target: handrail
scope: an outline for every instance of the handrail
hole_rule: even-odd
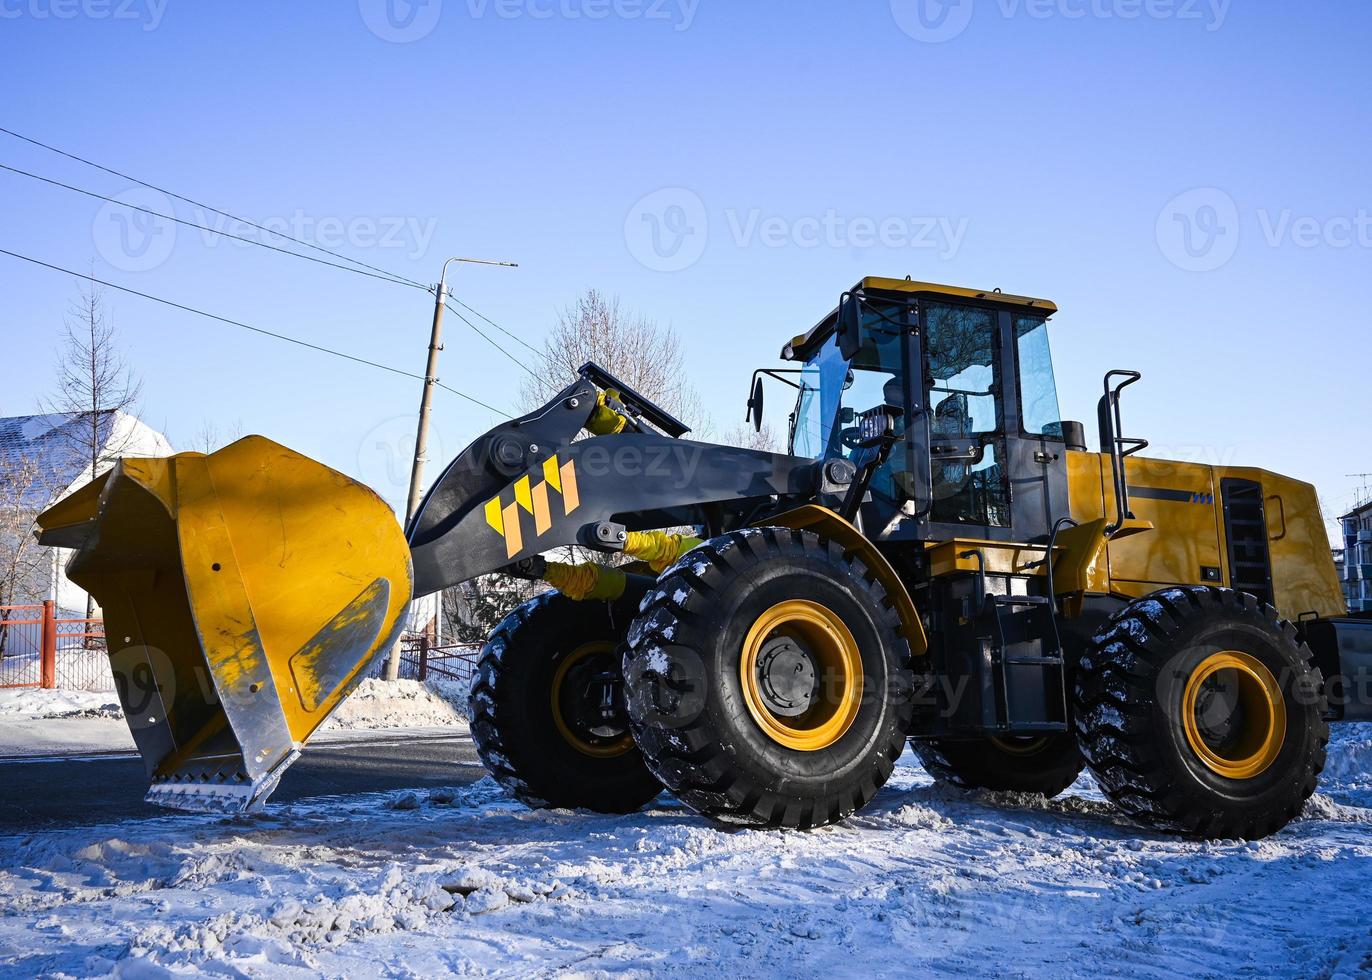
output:
[[[1116,518],[1104,528],[1105,537],[1111,537],[1128,520],[1134,517],[1129,505],[1125,458],[1149,446],[1148,440],[1121,436],[1120,397],[1123,389],[1140,380],[1143,375],[1136,371],[1115,369],[1107,372],[1104,378],[1104,393],[1098,411],[1102,449],[1110,454],[1116,506]],[[1112,386],[1112,380],[1117,377],[1126,379]]]

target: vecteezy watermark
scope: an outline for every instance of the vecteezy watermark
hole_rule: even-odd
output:
[[[677,32],[687,31],[693,25],[701,0],[463,0],[468,16],[477,19],[493,16],[499,19],[551,20],[555,19],[597,21],[610,19],[652,21],[668,24]]]
[[[330,251],[349,249],[399,251],[409,261],[421,260],[427,253],[437,228],[437,218],[422,219],[412,216],[315,217],[299,209],[288,217],[269,217],[253,222],[197,207],[177,215],[168,196],[147,188],[135,187],[116,196],[99,207],[91,229],[97,253],[113,267],[126,272],[143,272],[159,267],[171,256],[180,232],[199,236],[201,246],[213,248],[228,244],[248,249],[255,242],[283,247],[292,245],[287,238],[308,242]]]
[[[951,40],[964,32],[970,24],[974,11],[974,0],[890,0],[890,9],[897,25],[908,36],[926,43],[940,43]]]
[[[449,0],[454,8],[460,6],[468,19],[601,21],[613,19],[665,23],[678,32],[689,30],[698,12],[700,0],[461,0],[460,4]],[[433,32],[442,17],[445,0],[359,0],[359,10],[368,30],[383,40],[395,43],[407,43],[421,40]]]
[[[192,220],[203,227],[199,234],[205,247],[215,247],[226,243],[242,247],[250,247],[244,238],[280,244],[279,240],[267,232],[309,242],[331,251],[347,248],[403,251],[404,257],[411,262],[422,258],[427,254],[439,220],[434,217],[423,219],[411,216],[314,217],[299,209],[288,217],[270,217],[252,223],[197,209],[193,213]]]
[[[421,40],[431,34],[438,24],[442,14],[443,0],[358,0],[360,13],[364,23],[373,34],[382,40],[393,43],[407,43]]]
[[[994,0],[990,2],[982,1],[983,9],[991,10],[1005,19],[1021,18],[1035,20],[1057,19],[1071,21],[1086,19],[1131,21],[1143,19],[1158,21],[1166,20],[1200,23],[1208,33],[1220,29],[1226,20],[1232,0]],[[975,0],[889,0],[891,12],[898,27],[911,38],[926,43],[940,43],[952,40],[967,30],[973,19]]]
[[[942,260],[953,258],[962,247],[970,222],[967,217],[890,215],[886,216],[849,216],[831,208],[819,214],[794,217],[768,213],[759,208],[725,208],[720,222],[712,222],[708,207],[698,193],[682,188],[667,188],[645,195],[630,209],[623,229],[629,253],[646,268],[662,272],[679,272],[695,264],[703,255],[710,240],[712,224],[726,228],[730,243],[736,248],[869,249],[875,248],[930,251]]]
[[[1228,263],[1237,251],[1240,238],[1239,210],[1232,196],[1217,188],[1205,187],[1182,192],[1167,203],[1158,215],[1155,227],[1155,237],[1162,254],[1174,265],[1186,271],[1197,272],[1213,271]]]
[[[692,191],[682,188],[665,188],[643,196],[630,210],[625,220],[624,237],[630,254],[645,267],[658,272],[679,272],[693,265],[703,256],[709,238],[709,217],[704,201]]]
[[[1155,229],[1156,239],[1164,258],[1182,270],[1196,272],[1213,271],[1227,264],[1238,251],[1245,223],[1257,229],[1262,245],[1272,249],[1288,246],[1305,250],[1324,248],[1340,250],[1353,248],[1372,249],[1372,211],[1360,207],[1351,213],[1320,217],[1299,214],[1290,208],[1272,209],[1260,206],[1250,212],[1241,208],[1228,193],[1212,186],[1184,191],[1168,202],[1159,214]]]
[[[358,441],[356,456],[356,475],[361,482],[374,489],[387,501],[398,502],[403,507],[407,497],[416,439],[417,415],[399,415],[380,421]],[[427,463],[441,467],[449,462],[448,444],[438,426],[431,426],[426,449]],[[438,471],[429,470],[429,480],[436,478]]]
[[[150,32],[159,28],[170,0],[0,0],[0,20],[32,19],[37,21],[52,20],[61,21],[83,19],[140,23],[143,31]]]
[[[757,208],[744,213],[731,209],[725,212],[733,243],[742,249],[758,244],[769,249],[793,246],[801,248],[866,249],[878,247],[890,249],[917,249],[934,251],[940,259],[951,259],[961,247],[969,225],[967,217],[928,216],[846,217],[833,208],[818,216],[804,216],[793,219],[765,214]]]
[[[171,256],[176,240],[177,223],[147,212],[165,215],[173,214],[172,203],[166,195],[148,188],[133,188],[119,194],[98,208],[92,227],[93,243],[98,254],[114,268],[127,272],[149,271],[163,264]]]

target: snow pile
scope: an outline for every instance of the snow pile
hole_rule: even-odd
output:
[[[408,727],[465,726],[465,689],[453,682],[401,680],[387,681],[367,677],[325,723],[322,730],[351,730]]]
[[[18,688],[14,689],[0,689],[0,716],[22,717],[36,719],[63,718],[122,718],[122,710],[115,695],[110,692],[93,692],[69,690],[48,690],[36,688]]]
[[[1328,748],[1326,764],[1321,779],[1322,786],[1372,790],[1372,723],[1359,723],[1337,724],[1331,726],[1332,735]]]
[[[936,787],[907,753],[869,809],[840,825],[809,832],[722,830],[663,796],[649,810],[626,816],[526,810],[486,777],[467,787],[323,799],[269,807],[265,814],[235,820],[184,814],[0,840],[0,975],[426,976],[447,974],[689,976],[1011,974],[1035,977],[1123,975],[1353,976],[1372,969],[1372,933],[1359,901],[1372,870],[1372,794],[1367,771],[1332,776],[1300,821],[1262,842],[1193,842],[1150,833],[1127,823],[1084,778],[1057,801]],[[1358,758],[1369,734],[1335,728],[1333,758]]]

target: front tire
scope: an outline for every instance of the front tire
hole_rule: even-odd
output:
[[[662,576],[630,630],[624,668],[628,711],[635,738],[651,771],[691,809],[730,822],[806,829],[834,822],[863,807],[887,780],[903,747],[913,711],[909,646],[900,634],[900,622],[885,593],[861,559],[809,532],[770,527],[733,532],[700,545]]]
[[[633,612],[633,603],[577,602],[551,591],[522,604],[497,626],[483,649],[469,699],[472,735],[483,764],[502,786],[530,807],[582,808],[605,813],[626,813],[638,810],[661,792],[662,787],[647,769],[631,737],[623,710],[619,643]]]
[[[1145,825],[1197,837],[1255,839],[1274,833],[1295,817],[1315,788],[1324,763],[1328,731],[1321,677],[1293,626],[1251,595],[1213,587],[1170,588],[1134,602],[1116,614],[1080,661],[1074,692],[1075,724],[1082,750],[1101,789],[1126,813]]]
[[[1006,736],[959,739],[911,739],[911,747],[929,774],[937,780],[967,789],[983,789],[1034,794],[1050,798],[1057,796],[1075,781],[1085,764],[1074,735],[1065,733],[1022,737]]]

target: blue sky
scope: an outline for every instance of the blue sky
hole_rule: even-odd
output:
[[[520,269],[462,268],[455,295],[535,345],[560,308],[594,285],[682,334],[692,377],[721,429],[741,419],[747,378],[863,275],[907,276],[1050,297],[1060,305],[1053,338],[1065,414],[1091,423],[1104,370],[1132,366],[1146,375],[1128,394],[1125,426],[1171,456],[1263,466],[1314,481],[1332,510],[1349,504],[1359,482],[1345,475],[1368,469],[1366,396],[1350,367],[1369,353],[1365,285],[1372,245],[1367,5],[1206,0],[896,0],[725,3],[721,0],[378,0],[199,4],[179,0],[0,0],[0,124],[236,214],[327,242],[362,260],[429,283],[453,253],[519,261]],[[0,172],[0,246],[259,326],[420,371],[430,315],[426,295],[180,229],[154,228],[150,247],[133,256],[109,207]],[[143,417],[186,447],[205,423],[269,435],[402,498],[418,383],[296,349],[132,297],[110,295],[113,316],[144,379]],[[75,288],[71,279],[0,256],[0,323],[5,339],[0,414],[26,413],[48,392],[60,321]],[[451,319],[441,378],[500,407],[514,402],[520,370]],[[0,135],[0,161],[114,196],[132,185]],[[456,451],[495,417],[440,392],[435,457]],[[215,223],[218,217],[176,202],[179,217]]]

